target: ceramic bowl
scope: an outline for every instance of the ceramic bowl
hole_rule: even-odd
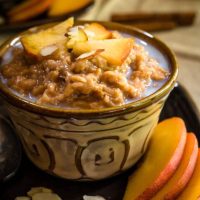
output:
[[[120,106],[96,110],[68,110],[52,107],[42,106],[29,101],[15,94],[0,81],[0,93],[6,108],[20,138],[26,153],[30,160],[39,168],[51,174],[64,178],[74,180],[98,180],[113,176],[120,173],[133,166],[145,152],[147,146],[153,130],[158,121],[161,110],[167,97],[174,86],[177,76],[178,71],[176,61],[173,54],[165,44],[150,34],[134,28],[108,22],[100,22],[107,28],[120,31],[141,39],[145,43],[150,44],[158,50],[165,58],[169,66],[171,73],[169,80],[158,90],[151,95],[140,100]],[[0,56],[6,51],[10,44],[16,43],[23,33],[3,44],[0,51]],[[40,29],[50,25],[45,25],[37,28]],[[26,33],[34,30],[32,29],[25,32]],[[76,22],[79,24],[86,22]]]

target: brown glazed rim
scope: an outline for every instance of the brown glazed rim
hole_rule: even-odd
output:
[[[177,79],[178,69],[177,63],[173,52],[169,49],[167,45],[152,35],[139,29],[115,23],[109,22],[97,22],[100,23],[109,29],[115,30],[135,36],[149,43],[158,49],[166,58],[171,68],[171,74],[167,82],[158,90],[154,93],[144,98],[137,101],[119,106],[109,107],[111,108],[95,109],[63,109],[59,107],[53,107],[42,105],[37,104],[29,101],[15,94],[7,87],[0,81],[0,94],[4,100],[12,105],[25,110],[35,113],[48,116],[67,118],[78,118],[82,119],[86,118],[101,118],[110,116],[114,116],[135,111],[151,105],[159,100],[163,97],[167,95],[173,88]],[[29,33],[30,29],[10,39],[3,44],[0,49],[0,56],[2,56],[10,45],[11,42],[20,38],[20,36]],[[43,25],[38,27],[38,29],[42,29],[51,26],[56,23],[54,23]],[[95,21],[77,21],[76,24],[80,24],[89,23]]]

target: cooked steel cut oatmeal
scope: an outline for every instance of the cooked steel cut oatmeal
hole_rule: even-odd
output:
[[[68,108],[102,108],[125,104],[126,102],[135,100],[143,97],[145,91],[154,84],[168,78],[169,72],[163,69],[155,59],[150,57],[144,47],[134,42],[132,38],[125,38],[119,32],[113,31],[109,31],[99,24],[94,23],[81,26],[70,27],[65,30],[65,35],[61,30],[57,31],[59,25],[52,32],[52,28],[39,32],[38,33],[44,36],[43,40],[49,40],[37,44],[33,41],[37,39],[37,33],[28,35],[21,38],[21,42],[24,48],[18,47],[12,47],[12,60],[1,68],[1,76],[5,79],[8,86],[23,96],[34,98],[38,104],[62,105]],[[57,37],[57,40],[51,42],[51,37]],[[62,37],[55,36],[62,33]]]

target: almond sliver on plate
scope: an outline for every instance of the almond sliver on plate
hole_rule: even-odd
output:
[[[83,198],[83,200],[107,200],[101,196],[92,196],[84,195]]]

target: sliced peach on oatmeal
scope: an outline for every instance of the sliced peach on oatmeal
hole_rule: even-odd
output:
[[[65,21],[54,26],[38,32],[34,33],[28,33],[28,34],[21,37],[21,41],[24,48],[27,53],[34,56],[38,57],[42,56],[40,54],[43,48],[47,48],[45,47],[56,45],[63,44],[68,41],[67,40],[65,34],[69,28],[73,26],[74,22],[74,18],[70,18],[66,20]]]
[[[88,37],[88,38],[97,40],[108,39],[112,37],[112,33],[103,26],[100,24],[96,23],[93,23],[85,25],[84,31],[85,31]]]
[[[123,200],[146,200],[150,199],[163,187],[176,171],[181,160],[183,154],[186,141],[186,128],[184,123],[182,119],[174,117],[169,119],[165,120],[158,124],[154,131],[146,154],[141,162],[139,167],[135,171],[129,178],[128,183],[125,194]]]
[[[106,59],[109,64],[114,65],[122,65],[130,53],[130,52],[133,47],[134,40],[131,38],[123,38],[121,39],[116,39],[96,40],[91,40],[84,42],[75,43],[73,47],[73,53],[78,56],[84,53],[91,52],[92,50],[103,49],[105,50],[100,54],[100,55]]]

